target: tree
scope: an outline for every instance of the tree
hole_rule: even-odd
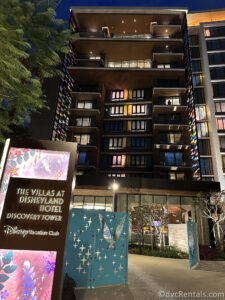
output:
[[[66,29],[67,23],[61,20],[55,18],[56,14],[55,9],[60,1],[52,0],[0,0],[0,99],[1,103],[0,116],[0,141],[3,141],[5,136],[10,130],[10,125],[18,125],[29,119],[30,111],[36,111],[46,106],[45,97],[42,90],[42,83],[45,78],[61,75],[60,66],[61,59],[60,54],[70,52],[69,41],[73,35]]]
[[[159,221],[159,225],[154,227],[157,229],[156,230],[156,233],[159,237],[160,245],[160,249],[161,249],[165,247],[165,240],[164,231],[166,226],[167,228],[168,224],[168,210],[166,206],[162,205],[155,205],[154,210],[154,217],[155,221]]]
[[[212,193],[211,194],[209,198],[210,198],[210,200],[201,195],[198,196],[198,201],[197,205],[202,206],[203,213],[203,217],[206,217],[212,220],[213,226],[213,230],[216,246],[216,247],[219,251],[223,251],[224,249],[224,245],[223,238],[224,240],[223,226],[225,223],[225,191],[220,192]]]

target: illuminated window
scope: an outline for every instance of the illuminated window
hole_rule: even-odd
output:
[[[159,64],[158,63],[157,68],[164,68],[162,69],[166,68],[167,68],[167,69],[171,67],[170,64]]]
[[[122,105],[120,106],[114,106],[110,107],[110,115],[123,115],[124,110],[124,106]]]
[[[208,127],[206,122],[200,122],[202,123],[197,123],[197,127],[198,137],[207,137],[208,135]]]
[[[203,106],[196,106],[196,119],[199,120],[205,120],[206,118],[205,107]]]
[[[79,101],[77,104],[77,108],[84,109],[89,109],[93,108],[93,103],[92,102],[84,101]]]
[[[122,138],[109,138],[109,149],[117,149],[122,148]]]
[[[112,158],[112,167],[121,167],[122,165],[122,156],[120,155],[114,155]]]
[[[169,151],[171,152],[160,152],[160,164],[163,165],[167,165],[171,166],[176,165],[183,165],[183,153],[181,152],[175,152]]]
[[[210,29],[209,28],[205,28],[204,33],[205,31],[205,36],[208,37],[210,36]]]
[[[217,118],[217,129],[220,130],[225,130],[225,118]]]
[[[116,91],[112,91],[111,96],[111,100],[115,101],[116,100],[123,100],[124,98],[124,90],[114,90]]]
[[[219,102],[215,102],[215,104],[216,112],[220,113],[221,112],[225,112],[225,102],[221,102],[223,101]]]
[[[83,145],[91,144],[90,143],[90,135],[87,135],[84,134],[80,135],[74,135],[74,139],[75,138],[77,143]]]
[[[91,124],[91,118],[83,117],[85,118],[77,118],[76,121],[76,125],[79,126],[83,127],[90,126]]]
[[[147,113],[146,112],[146,105],[132,105],[132,114],[135,115],[139,114],[139,115]]]
[[[199,75],[193,75],[193,84],[194,88],[196,86],[201,86],[202,84],[202,75],[200,74],[201,75],[197,74]]]

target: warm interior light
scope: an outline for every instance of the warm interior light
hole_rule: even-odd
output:
[[[134,22],[136,22],[136,19],[134,19]]]
[[[122,23],[124,23],[124,20],[122,20]]]

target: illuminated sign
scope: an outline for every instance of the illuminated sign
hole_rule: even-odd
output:
[[[7,249],[11,256],[12,252],[15,262],[20,256],[20,265],[12,276],[24,276],[21,272],[27,268],[27,273],[32,268],[37,276],[39,270],[42,278],[44,270],[49,274],[52,280],[48,279],[48,287],[42,287],[50,296],[48,297],[44,294],[37,294],[38,289],[41,285],[37,285],[33,298],[27,298],[24,295],[18,294],[19,299],[52,299],[57,300],[61,299],[60,294],[62,269],[70,203],[75,164],[76,148],[76,144],[60,142],[27,140],[23,139],[13,139],[10,143],[1,181],[0,196],[0,249]],[[52,254],[52,259],[45,260],[45,266],[41,261],[42,257],[47,257]],[[1,285],[1,276],[2,272],[0,270],[0,294],[5,289]],[[5,256],[4,250],[0,250],[0,258]],[[14,279],[10,279],[7,284],[11,286]],[[53,264],[56,270],[53,281]],[[10,289],[7,287],[8,294]]]

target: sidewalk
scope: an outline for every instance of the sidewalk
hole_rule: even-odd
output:
[[[220,292],[224,293],[224,297],[213,295],[213,298],[210,294],[212,300],[219,299],[225,299],[225,261],[202,261],[196,270],[188,270],[188,260],[152,257],[130,254],[129,257],[129,278],[128,276],[129,286],[114,286],[101,288],[76,290],[75,293],[78,300],[135,300],[182,299],[194,299],[194,297],[178,297],[163,294],[166,292],[197,292],[201,293],[201,291],[206,293],[215,292]],[[205,298],[196,296],[195,299],[207,299]],[[159,294],[161,290],[161,298]]]

